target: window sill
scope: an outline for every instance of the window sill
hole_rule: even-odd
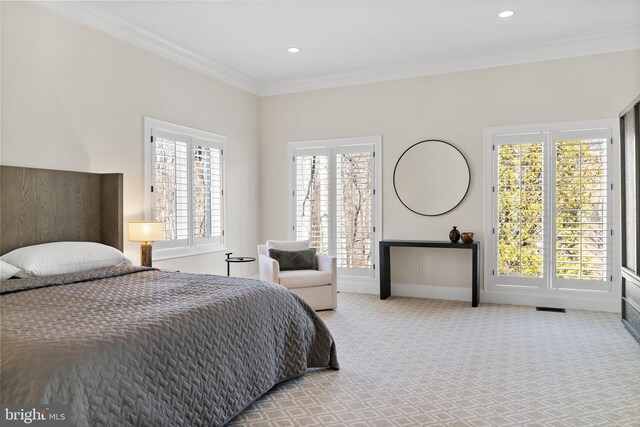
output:
[[[191,247],[180,247],[172,248],[154,249],[152,255],[153,261],[157,261],[175,258],[186,257],[190,256],[223,251],[227,249],[226,244],[220,243],[213,244],[208,244]]]

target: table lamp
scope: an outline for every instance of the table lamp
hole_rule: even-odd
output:
[[[128,240],[132,242],[144,242],[141,246],[141,266],[148,267],[152,267],[152,245],[148,242],[163,240],[164,225],[162,222],[148,221],[143,221],[139,222],[129,222],[129,231]]]

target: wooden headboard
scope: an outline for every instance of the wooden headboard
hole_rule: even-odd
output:
[[[0,255],[24,246],[60,241],[86,241],[103,243],[123,251],[123,175],[119,173],[111,174],[103,174],[4,166],[0,166]]]

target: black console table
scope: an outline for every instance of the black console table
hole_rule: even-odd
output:
[[[380,256],[380,299],[387,299],[391,294],[391,278],[390,247],[412,247],[429,248],[452,249],[468,249],[472,250],[472,307],[477,307],[479,303],[479,286],[480,250],[479,242],[475,242],[467,244],[463,243],[452,243],[448,241],[425,241],[403,240],[383,240],[379,242]]]

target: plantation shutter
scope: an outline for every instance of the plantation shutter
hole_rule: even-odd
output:
[[[540,279],[545,276],[545,259],[544,240],[545,226],[544,147],[547,135],[541,132],[533,134],[507,135],[497,137],[497,168],[496,185],[493,190],[497,201],[497,219],[494,230],[497,243],[497,269],[494,273],[500,276],[509,276],[511,282],[523,285],[534,286],[542,286]]]
[[[492,239],[494,262],[489,280],[491,286],[527,286],[551,289],[610,290],[612,257],[611,250],[613,193],[610,152],[612,141],[610,128],[603,127],[591,129],[565,130],[559,129],[530,133],[493,135],[492,146],[494,166]]]
[[[338,268],[359,269],[372,269],[374,257],[373,238],[374,216],[374,167],[373,146],[356,146],[352,147],[338,147],[336,155],[336,254]]]
[[[555,147],[555,207],[555,269],[556,287],[584,287],[584,281],[608,281],[608,242],[610,231],[608,209],[610,187],[608,180],[608,148],[610,144],[609,134],[604,130],[587,130],[558,132],[554,134],[553,143]]]
[[[297,240],[309,240],[310,246],[316,248],[318,253],[329,253],[331,242],[330,238],[331,216],[330,190],[331,186],[330,179],[331,175],[330,157],[326,150],[302,150],[297,150],[294,159],[295,163],[294,170],[295,235]]]
[[[222,151],[220,143],[192,138],[192,198],[193,220],[193,235],[197,243],[218,243],[223,241],[223,212]]]
[[[189,162],[187,137],[152,129],[152,146],[151,163],[153,208],[152,212],[153,220],[164,222],[164,240],[177,244],[186,244],[188,240],[189,221],[188,212],[188,173]],[[162,241],[157,244],[162,246]]]

